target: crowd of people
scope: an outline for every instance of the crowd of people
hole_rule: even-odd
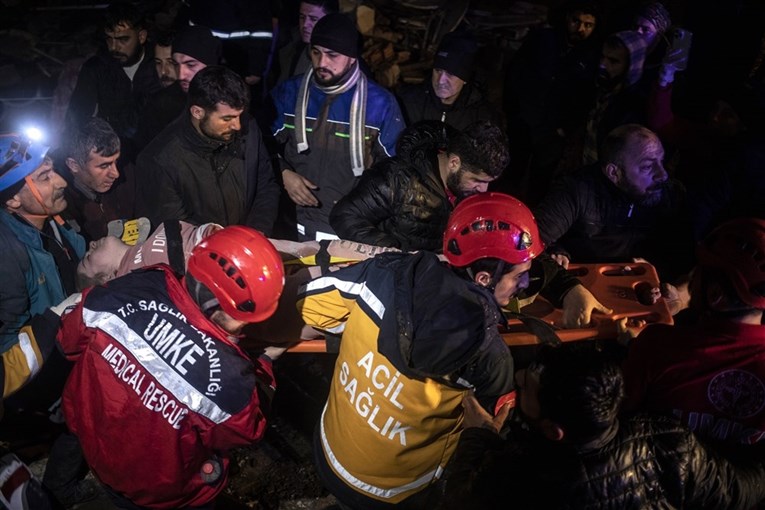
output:
[[[61,141],[53,147],[30,133],[0,134],[0,241],[6,251],[0,269],[0,387],[6,420],[30,410],[65,424],[53,443],[41,481],[12,450],[0,458],[0,502],[10,509],[70,508],[101,493],[119,508],[211,509],[229,479],[230,449],[262,440],[277,384],[272,365],[298,340],[324,336],[337,355],[326,402],[315,428],[314,459],[317,475],[342,509],[499,508],[755,508],[765,502],[765,231],[764,58],[756,59],[729,84],[699,85],[709,38],[690,3],[672,13],[661,2],[630,3],[629,17],[607,19],[608,9],[594,0],[570,0],[551,13],[549,24],[533,29],[503,71],[502,105],[492,103],[481,79],[481,40],[465,26],[442,37],[425,81],[389,90],[374,81],[353,16],[340,12],[337,0],[300,0],[295,30],[280,28],[270,2],[189,0],[170,30],[130,2],[116,1],[104,9],[102,49],[83,62],[68,101]],[[540,296],[562,311],[561,328],[586,328],[596,314],[615,314],[575,277],[568,264],[649,262],[662,280],[641,302],[666,301],[676,324],[617,324],[611,341],[562,343],[551,326],[523,314],[521,306]],[[509,317],[520,318],[541,344],[518,363],[499,333]],[[98,482],[98,493],[82,479],[89,470]]]

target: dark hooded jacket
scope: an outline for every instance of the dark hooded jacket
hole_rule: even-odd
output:
[[[330,215],[330,224],[340,238],[379,246],[394,247],[407,251],[426,249],[440,252],[443,234],[452,208],[439,173],[437,158],[439,148],[445,147],[447,126],[439,122],[426,122],[407,128],[401,135],[397,144],[397,156],[380,161],[365,172],[356,187],[336,204]]]

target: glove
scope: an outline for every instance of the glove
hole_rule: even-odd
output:
[[[74,309],[81,300],[82,295],[78,292],[79,293],[74,293],[69,296],[60,303],[50,308],[50,310],[57,314],[60,317]]]
[[[665,55],[663,59],[659,71],[659,84],[663,87],[673,82],[675,73],[678,71],[686,69],[689,55],[688,51],[682,48],[674,49],[670,48]]]

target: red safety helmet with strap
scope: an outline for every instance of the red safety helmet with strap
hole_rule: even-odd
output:
[[[187,272],[210,290],[217,300],[222,310],[236,320],[247,322],[260,322],[270,317],[276,309],[284,284],[284,271],[281,257],[269,240],[258,231],[245,226],[230,226],[219,231],[206,238],[194,248],[187,264]]]
[[[520,200],[508,195],[493,192],[476,194],[460,202],[450,216],[444,237],[443,252],[450,264],[456,267],[465,267],[480,259],[495,258],[510,264],[518,264],[526,262],[538,256],[544,249],[533,214]]]
[[[699,246],[697,253],[699,264],[703,267],[716,268],[725,272],[742,301],[751,306],[760,309],[765,309],[765,220],[752,218],[743,218],[729,221],[721,225],[711,232]]]

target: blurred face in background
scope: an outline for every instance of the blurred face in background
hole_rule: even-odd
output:
[[[567,16],[566,23],[568,39],[572,45],[585,40],[591,36],[596,26],[596,18],[591,14],[586,14],[580,11],[574,11]]]
[[[140,59],[143,53],[143,44],[146,42],[147,34],[146,30],[137,30],[125,23],[120,23],[110,29],[105,29],[105,39],[107,48],[111,57],[117,61],[124,67],[129,67],[135,65]]]
[[[440,99],[443,104],[452,104],[458,97],[466,82],[454,75],[442,69],[434,68],[432,72],[432,86],[436,96]]]
[[[299,29],[302,42],[307,44],[310,43],[311,34],[316,23],[327,14],[321,7],[303,2],[301,2],[299,9]]]
[[[173,61],[176,67],[177,78],[181,87],[184,92],[188,92],[190,83],[193,78],[198,72],[207,67],[207,65],[186,54],[176,52],[172,54],[173,56]]]
[[[156,70],[162,87],[167,87],[173,84],[177,79],[175,64],[172,58],[172,51],[170,46],[162,46],[158,44],[155,47],[155,52],[154,61]]]

